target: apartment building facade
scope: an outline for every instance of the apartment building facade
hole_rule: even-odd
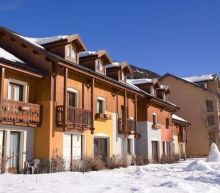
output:
[[[25,161],[29,161],[34,158],[38,158],[42,160],[49,160],[56,154],[62,156],[65,161],[65,167],[70,170],[72,160],[79,160],[85,157],[92,157],[97,156],[106,162],[114,155],[119,156],[130,162],[131,156],[135,154],[134,139],[139,136],[136,131],[137,115],[137,100],[145,96],[140,92],[125,83],[127,74],[132,72],[129,65],[124,63],[110,66],[111,74],[105,65],[112,63],[111,59],[106,51],[98,51],[91,55],[79,35],[63,36],[57,36],[45,38],[28,38],[20,35],[5,28],[0,27],[0,47],[1,84],[1,110],[0,139],[1,155],[10,158],[7,164],[7,170],[13,172],[21,171],[24,167]]]
[[[219,122],[219,110],[220,88],[219,77],[215,74],[200,76],[184,78],[180,78],[171,74],[166,74],[159,79],[160,82],[169,86],[172,91],[168,98],[180,107],[179,115],[191,123],[190,129],[188,130],[188,134],[186,146],[186,154],[194,156],[206,156],[210,149],[210,143],[215,142],[219,148],[220,146],[220,142],[219,133],[220,129]]]
[[[141,98],[138,102],[138,115],[137,132],[141,135],[140,139],[136,140],[136,155],[142,157],[150,162],[158,162],[164,157],[171,157],[172,155],[173,138],[172,127],[173,127],[172,122],[172,114],[179,109],[178,107],[167,100],[167,96],[170,92],[168,87],[164,85],[160,85],[158,81],[153,79],[134,79],[129,81],[130,83],[145,91],[146,95],[145,98]]]

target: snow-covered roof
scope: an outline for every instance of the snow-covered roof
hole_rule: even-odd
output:
[[[152,83],[153,81],[153,79],[127,79],[127,83],[128,82],[135,85],[148,83]]]
[[[172,119],[176,119],[175,120],[184,122],[188,123],[189,122],[184,119],[180,117],[175,114],[173,114],[172,117]]]
[[[167,90],[169,87],[166,85],[159,85],[159,88],[162,89]]]
[[[113,62],[113,63],[106,65],[106,69],[107,68],[120,67],[121,65],[121,63],[117,62]]]
[[[36,38],[22,37],[25,39],[31,42],[41,45],[57,41],[65,39],[69,36],[67,35],[62,35],[58,36],[54,36],[41,38]]]
[[[2,58],[9,61],[14,62],[16,62],[25,63],[25,62],[21,60],[12,54],[8,52],[2,48],[0,46],[0,60]]]
[[[213,80],[214,78],[214,74],[206,74],[208,75],[195,76],[182,78],[185,80],[193,83],[202,81]]]
[[[22,36],[16,33],[13,34],[17,36],[18,36],[35,45],[36,46],[37,46],[44,49],[44,47],[42,45],[54,42],[61,40],[67,39],[69,37],[77,36],[76,34],[72,35],[62,35],[47,37],[39,38],[35,38]]]
[[[97,51],[88,51],[90,50],[86,51],[79,52],[79,57],[83,57],[95,55],[97,54]]]

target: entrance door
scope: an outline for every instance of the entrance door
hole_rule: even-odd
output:
[[[82,147],[81,143],[82,144],[81,138],[83,138],[79,135],[72,135],[72,159],[75,160],[80,160],[82,156],[82,148],[80,147]]]
[[[65,164],[66,171],[67,170],[69,170],[71,165],[71,161],[74,160],[80,160],[82,156],[82,147],[81,143],[82,143],[81,139],[82,139],[81,135],[68,134],[64,134],[64,141],[63,152],[63,156]]]
[[[96,156],[100,158],[101,160],[106,161],[107,161],[107,138],[95,138],[94,141],[94,156]]]
[[[184,153],[184,151],[183,144],[179,144],[180,158],[183,159],[185,158]]]
[[[156,141],[152,141],[152,161],[154,162],[158,162],[159,161],[158,156],[158,142]]]
[[[18,132],[11,132],[10,135],[10,164],[9,164],[12,169],[16,169],[18,172],[19,166],[19,162],[20,154],[19,156],[20,142],[20,133]]]
[[[69,134],[64,134],[63,145],[63,157],[64,161],[65,169],[68,170],[70,169],[71,159],[71,135]]]
[[[0,160],[3,156],[3,144],[4,144],[3,140],[4,132],[2,131],[0,131]]]

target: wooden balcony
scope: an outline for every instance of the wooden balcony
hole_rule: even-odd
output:
[[[118,120],[118,130],[119,134],[124,134],[122,133],[129,134],[135,134],[136,130],[135,125],[135,120],[131,119],[127,119],[127,120],[120,118]],[[126,129],[124,125],[125,125],[125,121],[127,121],[127,131]]]
[[[64,126],[68,127],[69,128],[73,128],[80,129],[89,128],[89,130],[91,126],[92,116],[91,111],[81,109],[73,107],[68,106],[67,109],[67,121],[65,124],[64,117],[64,106],[57,106],[56,115],[57,113],[57,126],[63,127]]]
[[[36,104],[28,103],[17,101],[5,100],[1,100],[0,105],[0,119],[1,123],[8,124],[19,125],[30,126],[37,127],[35,126],[40,126],[41,118],[40,119],[41,115],[40,105]]]

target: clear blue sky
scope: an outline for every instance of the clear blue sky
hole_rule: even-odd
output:
[[[107,49],[113,59],[121,61],[127,61],[132,64],[152,70],[160,74],[168,72],[181,76],[185,76],[210,73],[220,73],[220,0],[112,0],[110,1],[100,0],[18,0],[0,0],[0,24],[27,36],[41,37],[62,34],[68,34],[79,33],[89,49],[93,50],[102,49]]]

